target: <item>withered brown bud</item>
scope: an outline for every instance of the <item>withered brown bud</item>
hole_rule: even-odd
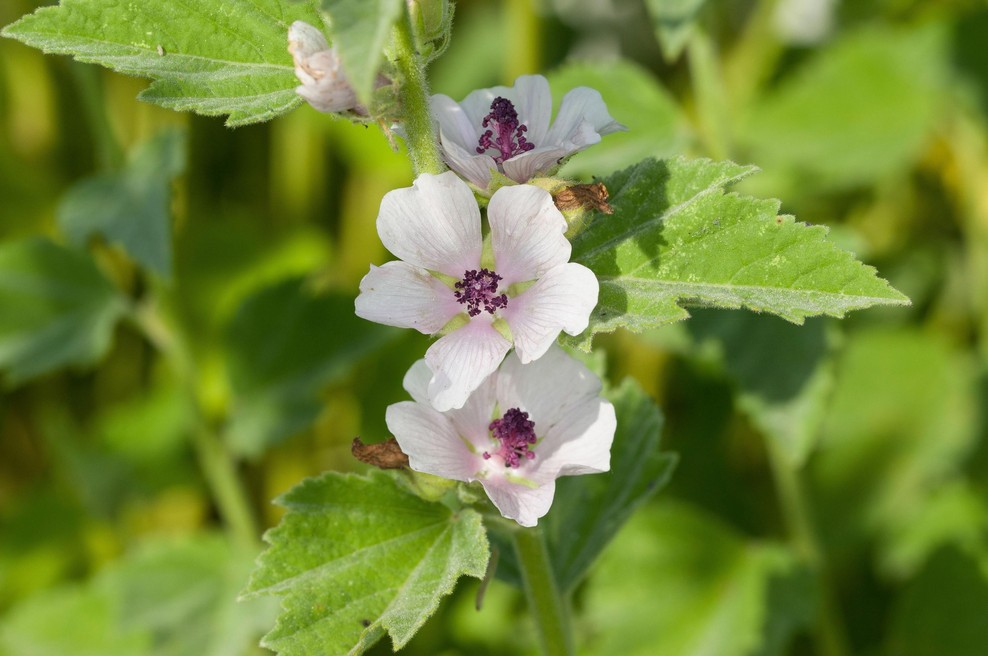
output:
[[[613,214],[613,209],[608,203],[609,194],[604,184],[599,183],[579,184],[567,187],[555,193],[553,197],[556,207],[562,212],[577,210],[592,210],[607,214]]]
[[[351,447],[351,453],[358,460],[366,464],[383,469],[398,469],[408,467],[409,461],[408,456],[402,452],[400,447],[394,437],[383,442],[374,444],[364,444],[358,436],[353,441]]]

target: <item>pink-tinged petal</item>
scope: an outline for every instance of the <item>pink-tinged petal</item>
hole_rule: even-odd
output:
[[[382,324],[400,327],[413,328],[425,334],[432,334],[440,330],[451,319],[462,310],[451,289],[425,270],[400,261],[386,263],[380,267],[373,266],[360,282],[360,293],[355,302],[355,312],[359,317]]]
[[[540,518],[546,514],[551,506],[555,490],[555,485],[554,481],[532,488],[518,483],[514,483],[502,477],[496,477],[480,481],[491,500],[503,516],[514,520],[523,526],[530,527],[535,526]]]
[[[461,148],[458,144],[447,139],[445,133],[441,131],[440,140],[446,164],[455,172],[472,184],[481,189],[486,189],[490,183],[493,171],[497,171],[497,166],[492,156],[481,154]]]
[[[416,402],[429,405],[428,390],[428,385],[433,373],[429,368],[424,359],[420,359],[414,363],[406,373],[402,382],[403,387]]]
[[[479,138],[479,124],[473,124],[460,105],[444,94],[437,94],[430,97],[430,114],[438,123],[444,141],[454,143],[464,149],[472,150],[477,145]]]
[[[556,167],[566,158],[579,150],[573,145],[561,146],[554,144],[531,150],[506,160],[503,164],[504,174],[509,178],[520,183],[524,183],[547,172]]]
[[[413,187],[394,190],[386,194],[382,201],[377,223],[377,228],[382,242],[389,251],[404,261],[422,268],[440,272],[458,278],[467,270],[479,268],[482,244],[480,212],[473,194],[467,185],[451,171],[439,175],[422,174],[413,182]]]
[[[591,144],[587,140],[591,133],[601,136],[627,129],[611,117],[601,96],[596,90],[586,87],[578,87],[568,92],[563,98],[559,112],[547,136],[547,144],[556,144],[573,143],[579,150]]]
[[[571,245],[564,235],[567,225],[565,218],[555,206],[550,194],[543,189],[529,185],[501,187],[492,197],[488,207],[488,218],[491,229],[491,243],[497,272],[503,279],[502,286],[537,279],[551,269],[569,261]]]
[[[610,463],[610,451],[616,428],[616,417],[613,405],[603,399],[595,399],[572,407],[568,413],[550,427],[547,433],[540,433],[542,440],[535,448],[537,456],[533,462],[534,466],[555,476],[578,475],[608,471]],[[542,477],[534,473],[528,475],[537,480]]]
[[[478,138],[483,129],[482,124],[483,120],[491,110],[491,105],[496,97],[508,97],[512,95],[512,90],[506,87],[500,86],[490,88],[474,90],[460,103],[466,116],[472,125],[476,126]]]
[[[309,57],[318,52],[329,49],[329,44],[321,30],[303,21],[296,21],[291,24],[288,31],[289,51],[295,59],[297,65],[298,60]]]
[[[450,410],[444,413],[450,420],[460,436],[469,442],[481,454],[494,448],[494,443],[490,436],[489,428],[497,402],[496,387],[497,376],[492,375],[485,378],[478,388],[472,392],[463,407]]]
[[[482,457],[474,453],[459,437],[449,419],[442,414],[423,404],[408,401],[390,405],[386,411],[386,423],[402,450],[409,458],[409,465],[413,470],[462,481],[468,481],[483,465]]]
[[[577,263],[567,263],[550,270],[533,285],[521,294],[508,300],[507,307],[499,312],[510,327],[516,351],[522,364],[528,363],[541,357],[557,338],[560,331],[564,331],[571,335],[578,335],[587,328],[590,314],[597,303],[599,288],[597,280],[592,271]]]
[[[511,96],[504,96],[513,102],[519,117],[519,122],[527,127],[526,139],[537,147],[542,145],[550,124],[552,109],[552,97],[547,79],[540,75],[519,76],[515,82]]]
[[[515,352],[508,354],[498,372],[496,395],[502,409],[516,407],[528,412],[535,425],[536,435],[543,437],[552,432],[554,426],[570,414],[573,408],[583,405],[596,403],[601,390],[601,381],[583,363],[571,357],[558,345],[553,344],[541,358],[523,365]]]
[[[434,374],[429,386],[429,394],[434,408],[441,411],[463,407],[471,393],[479,387],[486,377],[496,370],[511,346],[510,342],[494,329],[490,323],[479,316],[462,327],[442,337],[428,349],[424,358]]]

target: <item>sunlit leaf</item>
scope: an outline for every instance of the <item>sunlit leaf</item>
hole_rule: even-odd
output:
[[[42,238],[34,238],[0,245],[0,368],[5,372],[8,381],[15,384],[65,366],[92,364],[109,350],[114,326],[126,309],[125,300],[99,271],[88,255],[64,248]]]
[[[297,106],[301,101],[294,91],[298,84],[287,48],[288,27],[295,19],[321,26],[321,19],[311,2],[289,2],[285,0],[160,0],[153,2],[105,2],[101,0],[64,0],[60,5],[41,8],[4,29],[3,34],[49,53],[72,55],[80,61],[99,64],[122,73],[150,78],[154,81],[138,98],[173,109],[209,115],[230,114],[226,125],[235,126],[267,120]]]
[[[441,598],[449,593],[460,576],[482,577],[488,558],[487,539],[478,514],[468,508],[454,512],[442,504],[426,502],[398,485],[391,476],[377,472],[368,477],[330,473],[304,482],[277,500],[287,511],[280,525],[265,535],[271,547],[263,554],[247,588],[245,595],[274,594],[283,597],[283,611],[274,629],[265,636],[261,644],[285,656],[360,654],[388,632],[396,650],[404,646],[436,609]]]
[[[247,299],[233,318],[228,330],[229,373],[235,396],[229,443],[240,454],[257,455],[267,447],[306,428],[317,416],[322,406],[318,393],[321,388],[345,375],[360,358],[392,337],[395,331],[364,321],[353,314],[353,297],[339,294],[320,295],[306,289],[303,279],[291,279],[264,289]]]
[[[779,203],[724,192],[724,187],[753,173],[754,167],[679,158],[670,160],[647,160],[605,179],[614,214],[596,216],[588,228],[574,238],[572,260],[590,267],[600,281],[600,296],[589,327],[577,340],[586,348],[594,334],[622,327],[638,332],[688,317],[684,304],[730,308],[742,307],[774,314],[798,324],[811,315],[843,316],[848,311],[880,304],[905,304],[909,301],[858,260],[826,240],[827,228],[797,223],[791,216],[777,216]]]
[[[135,151],[127,166],[122,171],[100,174],[81,181],[71,188],[61,202],[58,213],[59,226],[71,242],[82,246],[94,234],[101,235],[110,242],[119,243],[138,264],[166,278],[171,276],[172,260],[170,210],[170,181],[184,169],[184,134],[173,129],[161,133]]]
[[[321,0],[321,6],[331,19],[333,43],[338,52],[348,77],[359,99],[366,103],[371,97],[379,65],[383,60],[383,52],[390,39],[392,27],[401,13],[403,4],[402,0]]]

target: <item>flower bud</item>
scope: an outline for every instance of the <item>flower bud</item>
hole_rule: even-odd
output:
[[[302,83],[295,91],[314,108],[325,113],[335,113],[349,111],[362,115],[367,115],[367,109],[357,102],[356,95],[345,74],[335,48],[331,48],[322,32],[313,26],[301,21],[295,21],[290,27],[288,37],[289,44],[288,51],[292,54],[297,78]]]
[[[436,41],[443,43],[448,39],[448,33],[451,26],[452,12],[449,0],[406,0],[414,29],[418,49],[427,55],[431,54],[435,47],[431,44]]]

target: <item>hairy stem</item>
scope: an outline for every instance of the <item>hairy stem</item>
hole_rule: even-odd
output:
[[[518,529],[514,533],[514,544],[524,585],[527,600],[536,625],[543,653],[547,656],[572,656],[574,651],[566,601],[560,593],[552,571],[543,534],[539,528]]]
[[[416,175],[424,173],[439,174],[446,170],[434,130],[429,108],[429,95],[424,63],[415,48],[410,18],[406,15],[395,27],[394,42],[396,57],[396,65],[402,76],[400,94],[403,124],[406,133],[409,152]]]

